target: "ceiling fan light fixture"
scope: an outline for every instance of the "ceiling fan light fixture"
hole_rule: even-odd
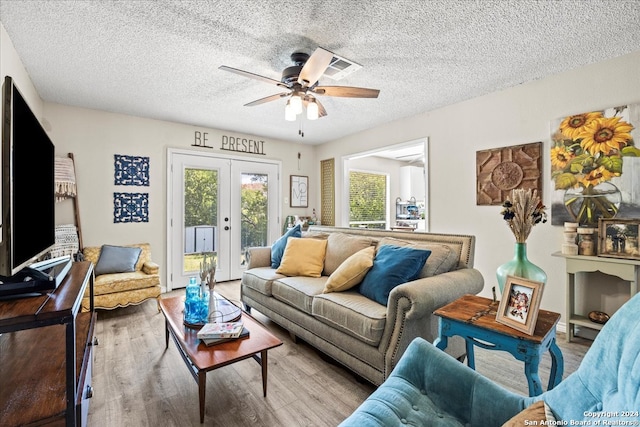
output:
[[[290,121],[295,121],[296,119],[296,114],[291,103],[291,101],[288,101],[285,107],[285,120]]]
[[[292,107],[295,114],[301,114],[303,110],[302,99],[299,92],[294,92],[290,100],[291,106]]]
[[[310,120],[314,120],[318,119],[319,115],[319,109],[317,104],[314,99],[313,99],[308,102],[307,107],[307,119]]]

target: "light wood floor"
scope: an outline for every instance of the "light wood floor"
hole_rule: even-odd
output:
[[[92,383],[95,394],[89,403],[89,426],[199,426],[198,388],[171,340],[165,351],[164,319],[153,300],[140,305],[108,311],[99,311],[96,333],[100,344],[95,349],[95,360]],[[260,365],[250,359],[207,373],[205,425],[231,427],[250,426],[293,426],[336,426],[364,401],[376,387],[358,380],[351,372],[336,364],[329,363],[305,342],[293,343],[286,331],[254,310],[254,315],[285,343],[281,346],[268,352],[268,396],[263,398]],[[522,364],[507,353],[476,349],[476,370],[519,394],[528,394]],[[577,368],[591,341],[585,340],[565,344],[561,334],[558,339],[565,361],[565,377]],[[239,300],[239,280],[218,284],[216,290],[231,299]],[[546,354],[540,366],[540,374],[545,385],[548,377],[550,361]],[[163,296],[182,295],[185,290],[177,290]]]

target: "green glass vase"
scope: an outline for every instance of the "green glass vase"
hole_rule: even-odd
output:
[[[500,295],[502,295],[507,278],[507,276],[514,276],[524,278],[535,281],[546,283],[547,277],[546,272],[528,260],[527,255],[527,248],[526,243],[515,243],[515,251],[513,259],[497,268],[496,275],[500,291]]]

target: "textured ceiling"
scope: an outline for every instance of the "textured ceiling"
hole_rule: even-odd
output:
[[[389,122],[592,63],[640,50],[640,0],[531,1],[527,0],[479,1],[450,0],[436,1],[262,0],[232,1],[0,1],[0,18],[41,97],[46,101],[256,135],[266,138],[318,144]],[[222,64],[278,80],[283,69],[291,65],[290,53],[301,50],[310,53],[319,46],[358,63],[364,68],[337,82],[322,76],[320,84],[366,87],[380,89],[379,99],[320,97],[329,115],[316,121],[286,122],[284,118],[285,99],[248,108],[243,104],[283,91],[275,86],[217,69]],[[297,133],[302,125],[304,138]]]

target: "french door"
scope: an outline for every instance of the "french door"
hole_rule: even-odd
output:
[[[279,189],[279,164],[274,162],[259,162],[198,152],[169,150],[168,155],[168,261],[168,290],[185,287],[190,276],[198,276],[201,264],[206,258],[216,263],[216,281],[225,281],[239,279],[247,264],[246,251],[249,246],[265,246],[278,239],[280,227],[278,207]]]

